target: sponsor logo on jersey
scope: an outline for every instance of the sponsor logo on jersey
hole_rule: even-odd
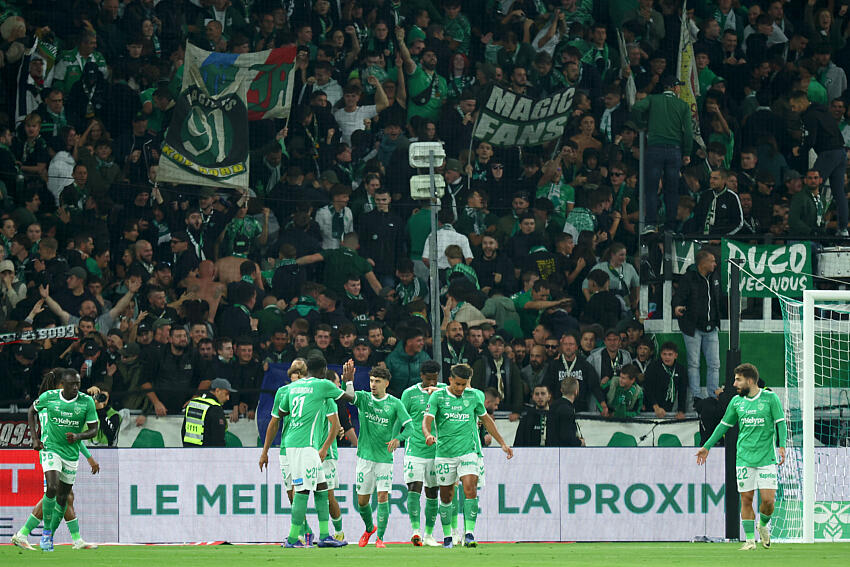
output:
[[[446,419],[451,419],[465,421],[469,421],[470,417],[467,413],[454,412],[450,412],[445,414]]]
[[[364,411],[363,413],[367,420],[373,423],[380,425],[386,425],[389,423],[389,419],[386,417],[380,416],[373,413]]]
[[[740,419],[740,423],[742,426],[755,427],[761,426],[765,425],[766,421],[763,417],[752,416],[748,416]]]

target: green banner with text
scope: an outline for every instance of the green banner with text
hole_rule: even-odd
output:
[[[730,240],[722,239],[721,272],[724,289],[729,289],[729,261],[735,259],[740,259],[744,261],[741,272],[740,289],[743,297],[771,297],[775,294],[792,297],[801,297],[804,290],[813,289],[812,274],[812,249],[811,242],[799,242],[781,245],[756,245]]]

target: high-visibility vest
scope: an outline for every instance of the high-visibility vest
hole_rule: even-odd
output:
[[[199,446],[203,445],[204,431],[204,422],[207,411],[213,406],[222,406],[215,398],[198,397],[191,400],[185,410],[185,430],[183,442]]]

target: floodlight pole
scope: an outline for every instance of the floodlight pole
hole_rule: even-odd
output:
[[[435,156],[433,149],[429,151],[429,168],[431,211],[431,226],[430,259],[429,266],[430,280],[429,285],[432,334],[432,346],[433,358],[442,370],[440,303],[437,240],[438,227],[437,212],[440,204],[436,193],[435,172],[434,168]],[[447,381],[447,377],[443,377],[443,381]]]

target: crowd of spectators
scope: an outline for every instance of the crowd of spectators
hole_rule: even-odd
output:
[[[253,418],[265,369],[317,350],[332,364],[353,358],[359,366],[385,365],[392,374],[389,392],[396,395],[419,380],[419,365],[432,356],[427,266],[436,261],[440,274],[443,376],[455,362],[473,365],[473,382],[518,420],[529,444],[543,443],[533,421],[570,396],[576,410],[627,418],[643,411],[682,418],[693,397],[712,396],[717,385],[717,261],[709,252],[682,281],[674,302],[688,348],[686,366],[677,360],[681,348],[644,335],[638,308],[640,235],[651,243],[661,229],[708,238],[847,236],[847,203],[844,191],[850,124],[845,94],[850,53],[846,2],[765,0],[687,0],[685,25],[693,40],[700,90],[697,105],[701,137],[678,100],[677,68],[683,3],[675,0],[0,0],[0,324],[7,333],[74,324],[81,340],[22,340],[0,346],[0,407],[31,402],[45,369],[62,366],[80,370],[84,388],[110,392],[112,405],[159,416],[177,412],[213,378],[227,378],[238,391],[227,404],[232,419]],[[295,44],[291,117],[250,122],[250,186],[235,190],[157,183],[159,149],[178,95],[186,41],[213,52],[244,53]],[[562,138],[541,147],[494,147],[471,136],[488,87],[495,83],[532,98],[575,88],[571,117]],[[441,141],[447,154],[436,235],[431,233],[430,206],[409,195],[408,146],[413,141]],[[639,225],[639,131],[647,128],[647,224]],[[699,387],[700,353],[709,363],[708,391]],[[430,257],[430,239],[437,238],[438,258]],[[629,80],[637,92],[629,109]]]

